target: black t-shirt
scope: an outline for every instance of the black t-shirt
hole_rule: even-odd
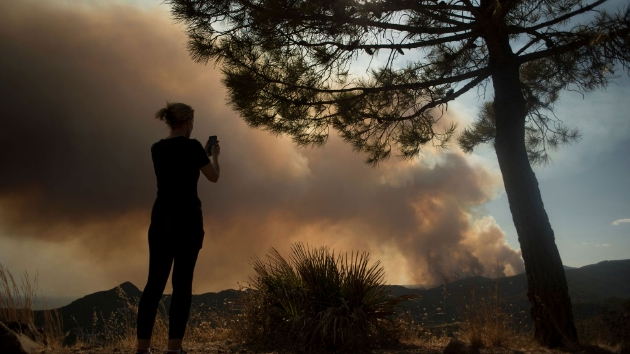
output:
[[[149,231],[149,241],[150,247],[179,247],[201,249],[204,235],[201,203],[197,195],[197,185],[201,167],[207,165],[210,161],[199,141],[182,137],[163,139],[153,144],[151,150],[155,173],[157,180],[157,197],[153,206]]]
[[[185,201],[188,200],[198,200],[197,191],[197,185],[201,167],[207,165],[210,161],[201,143],[195,139],[190,139],[182,136],[166,139],[162,139],[152,145],[151,150],[155,173],[157,180],[157,199]]]

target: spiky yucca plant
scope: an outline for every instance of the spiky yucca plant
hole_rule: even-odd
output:
[[[396,320],[396,307],[403,301],[413,299],[413,295],[397,297],[391,296],[384,285],[384,270],[378,260],[370,265],[368,252],[336,253],[327,247],[313,248],[298,243],[292,245],[290,257],[286,260],[276,249],[271,248],[264,261],[257,257],[253,258],[254,275],[250,277],[250,285],[253,291],[247,292],[242,301],[242,332],[247,339],[267,344],[300,347],[304,349],[354,347],[379,343],[388,340],[397,340],[399,332]]]

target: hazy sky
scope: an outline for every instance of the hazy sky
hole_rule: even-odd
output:
[[[222,145],[220,183],[199,182],[199,195],[203,205],[206,236],[195,273],[194,290],[198,293],[238,287],[252,271],[248,260],[274,247],[284,253],[293,242],[303,241],[315,246],[327,245],[338,250],[367,250],[384,264],[388,283],[433,285],[441,273],[465,272],[491,276],[498,274],[510,275],[523,270],[519,248],[493,150],[485,147],[472,155],[462,154],[455,145],[446,154],[427,150],[414,161],[391,160],[376,169],[363,165],[363,158],[333,134],[324,149],[297,149],[288,139],[248,128],[226,104],[218,69],[193,63],[185,50],[183,28],[171,22],[167,7],[158,1],[64,1],[18,0],[0,2],[0,100],[2,109],[0,147],[0,263],[18,275],[25,270],[32,274],[38,271],[40,287],[44,293],[75,296],[112,287],[127,280],[143,287],[148,263],[147,229],[156,187],[149,146],[168,134],[167,127],[152,116],[168,100],[191,104],[197,114],[192,137],[204,142],[208,135],[218,134]],[[559,118],[582,129],[584,140],[553,155],[553,165],[536,171],[563,261],[566,265],[579,266],[604,260],[630,258],[630,174],[630,79],[622,77],[606,91],[587,94],[566,93],[556,111]],[[473,120],[479,103],[471,93],[449,107],[447,119],[465,124]]]

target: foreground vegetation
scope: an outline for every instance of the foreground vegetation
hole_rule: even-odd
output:
[[[325,247],[313,249],[299,243],[293,245],[288,261],[274,248],[267,254],[266,261],[255,258],[253,264],[255,273],[250,279],[251,288],[238,302],[240,311],[236,316],[239,332],[245,340],[276,347],[280,345],[294,347],[298,349],[332,349],[366,347],[400,341],[402,324],[395,308],[401,303],[417,296],[411,295],[394,297],[387,292],[384,282],[384,270],[378,261],[370,265],[368,253],[337,254]]]
[[[419,316],[408,309],[418,301],[412,296],[392,296],[383,283],[383,269],[378,262],[370,263],[368,253],[337,254],[326,248],[310,248],[296,243],[287,259],[273,248],[263,259],[253,258],[254,271],[247,288],[241,289],[237,300],[220,309],[193,306],[186,335],[187,348],[197,348],[197,352],[242,352],[253,351],[276,352],[328,351],[393,350],[400,352],[440,352],[451,339],[457,339],[487,351],[501,353],[516,350],[524,352],[542,352],[541,348],[532,341],[531,328],[522,320],[529,315],[524,310],[518,311],[522,316],[515,316],[510,300],[495,281],[493,287],[484,282],[463,292],[454,291],[459,283],[446,279],[442,287],[443,299],[434,312]],[[116,348],[126,350],[135,346],[135,323],[139,289],[132,292],[124,283],[109,294],[117,298],[112,312],[92,309],[92,324],[80,326],[74,317],[63,317],[58,309],[37,311],[37,277],[31,278],[25,273],[16,281],[9,270],[0,265],[0,321],[23,331],[54,353],[83,348],[101,348],[106,352]],[[620,353],[630,334],[630,299],[605,303],[603,314],[579,321],[577,327],[581,342]],[[167,300],[158,312],[154,333],[154,348],[165,348],[168,329]],[[578,303],[573,308],[584,307]]]
[[[25,272],[21,277],[19,285],[10,271],[0,264],[0,321],[14,330],[19,326],[19,330],[31,332],[34,339],[43,345],[52,348],[61,348],[63,341],[64,334],[60,313],[56,310],[45,310],[41,312],[39,326],[35,327],[35,314],[34,307],[37,302],[37,274],[33,279]]]

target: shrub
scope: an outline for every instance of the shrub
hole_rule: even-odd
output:
[[[325,348],[329,349],[354,348],[398,340],[403,331],[397,319],[396,307],[402,302],[417,297],[413,295],[397,297],[391,296],[384,285],[384,270],[378,261],[370,265],[368,252],[336,253],[326,247],[312,248],[299,243],[291,245],[291,253],[288,260],[282,257],[276,249],[272,248],[264,261],[257,257],[253,259],[254,275],[250,277],[250,287],[239,300],[240,312],[234,325],[243,338],[251,343],[294,348],[304,350]]]

